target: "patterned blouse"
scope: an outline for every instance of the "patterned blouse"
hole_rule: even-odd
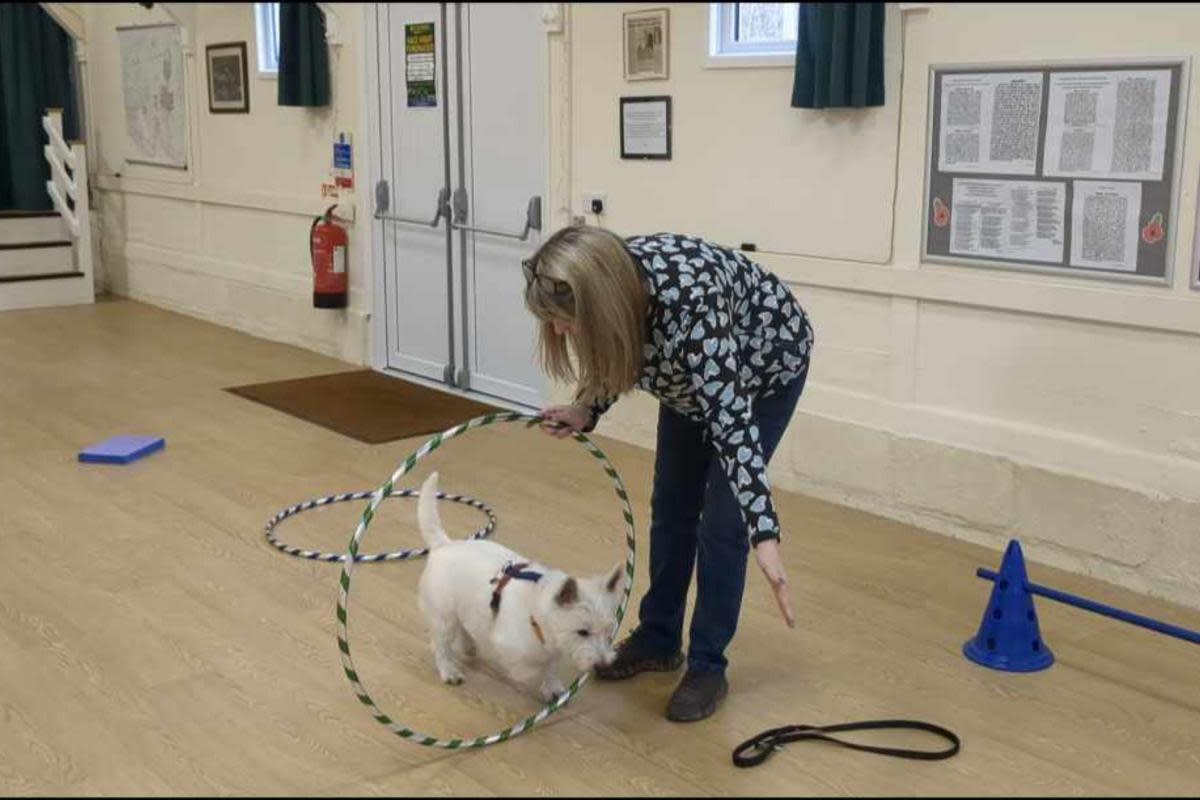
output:
[[[770,493],[764,459],[751,409],[756,398],[772,395],[806,373],[815,336],[806,314],[783,282],[738,252],[697,238],[667,233],[627,238],[625,246],[644,271],[649,287],[648,334],[641,376],[637,384],[679,414],[707,426],[707,432],[737,498],[751,543],[780,538],[780,527]],[[594,402],[589,430],[617,399],[611,396]]]

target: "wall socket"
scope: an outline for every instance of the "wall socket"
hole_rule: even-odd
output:
[[[584,210],[585,214],[592,214],[599,215],[607,211],[606,197],[604,193],[596,192],[592,192],[584,194]]]

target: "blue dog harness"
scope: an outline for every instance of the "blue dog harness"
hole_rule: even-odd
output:
[[[509,560],[497,575],[489,583],[495,585],[491,598],[490,607],[494,615],[498,613],[502,591],[509,581],[514,579],[528,581],[536,583],[543,577],[542,573],[524,569],[529,566],[528,562],[515,563]]]

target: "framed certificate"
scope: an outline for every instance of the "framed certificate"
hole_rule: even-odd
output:
[[[646,97],[620,97],[620,137],[621,159],[650,159],[671,160],[671,96],[650,96]]]

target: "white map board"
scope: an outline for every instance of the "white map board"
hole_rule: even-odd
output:
[[[180,32],[176,24],[118,28],[128,149],[127,161],[186,169],[186,112],[184,70]]]

